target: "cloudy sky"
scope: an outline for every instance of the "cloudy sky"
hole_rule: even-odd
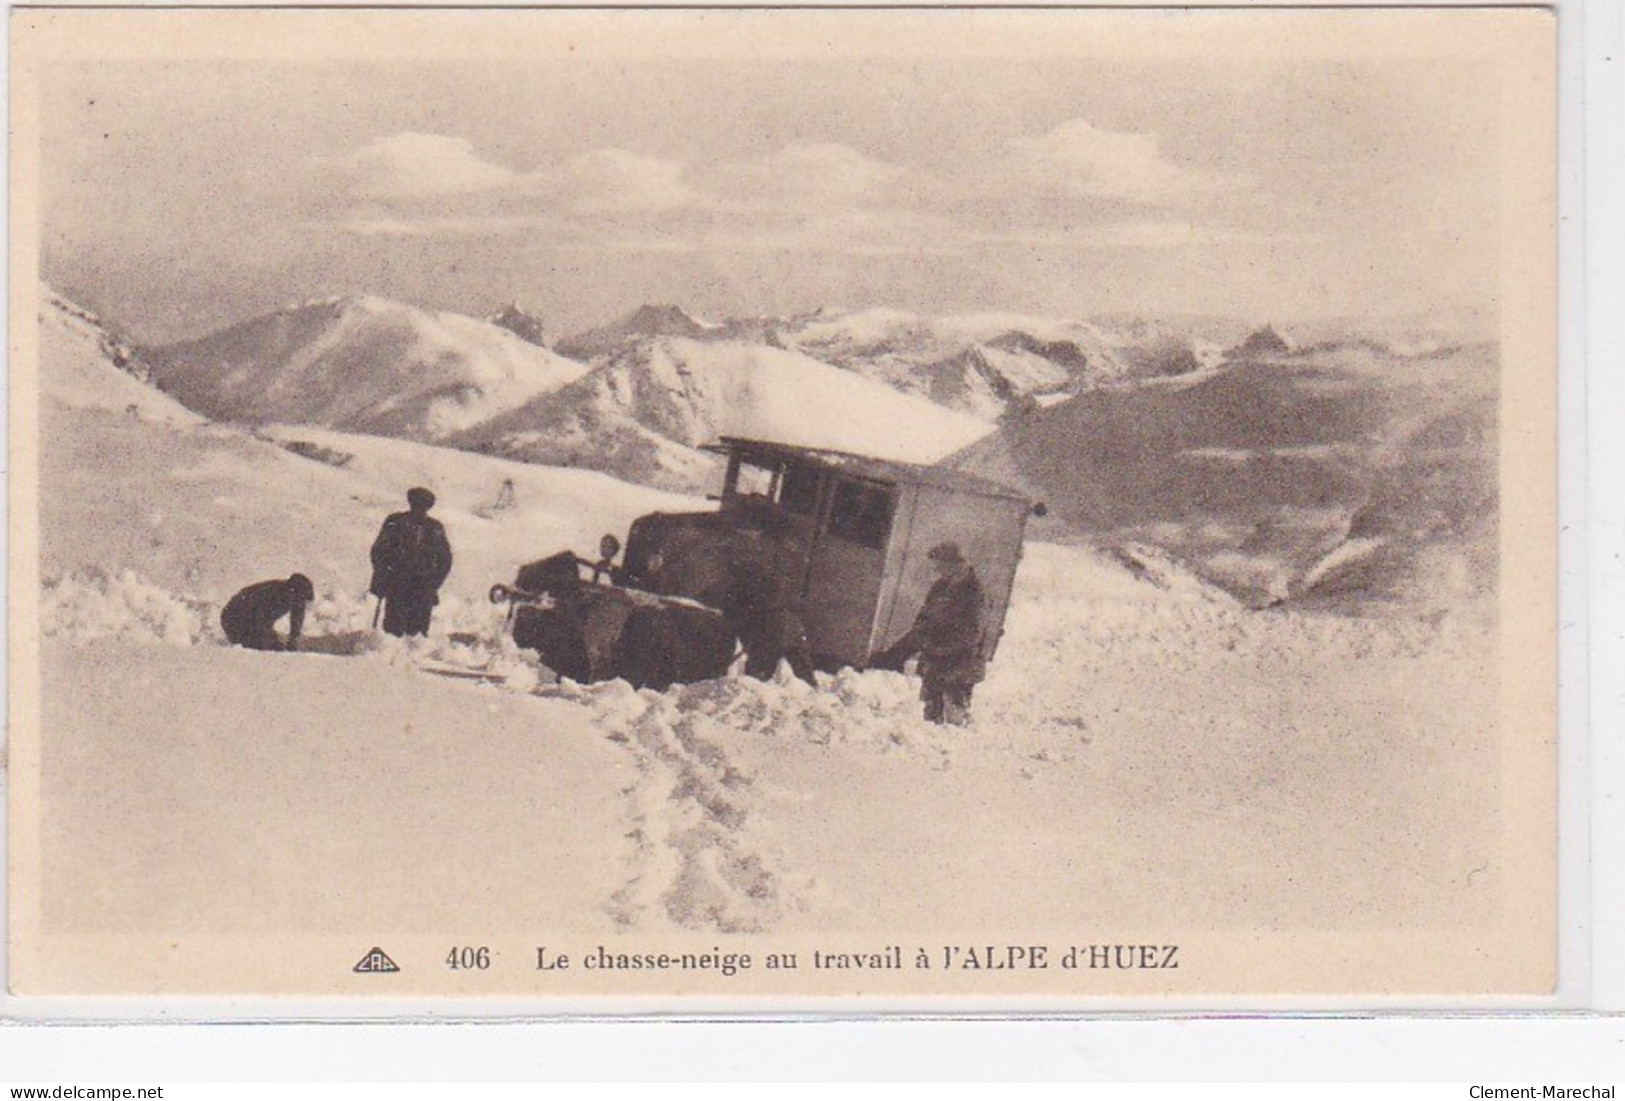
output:
[[[1075,317],[1117,311],[1214,314],[1281,321],[1331,315],[1390,314],[1492,302],[1495,293],[1498,142],[1494,71],[1482,64],[1400,59],[1345,61],[1238,58],[808,57],[774,60],[549,55],[546,59],[365,62],[124,61],[52,65],[42,76],[43,275],[141,340],[175,340],[302,299],[362,291],[482,315],[513,299],[539,311],[555,334],[601,323],[646,301],[675,302],[705,316],[882,304],[927,312],[1009,310]]]

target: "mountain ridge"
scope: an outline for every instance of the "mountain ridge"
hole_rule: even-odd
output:
[[[788,443],[856,451],[909,461],[934,461],[988,432],[990,425],[789,350],[735,341],[646,336],[622,347],[577,382],[448,438],[451,445],[526,461],[588,466],[666,489],[707,488],[714,474],[715,460],[697,449],[723,435],[762,436]]]
[[[425,310],[372,295],[351,295],[306,302],[252,318],[194,341],[141,350],[158,384],[189,407],[214,419],[252,423],[292,422],[420,440],[438,439],[581,377],[586,368],[490,323],[450,312]]]

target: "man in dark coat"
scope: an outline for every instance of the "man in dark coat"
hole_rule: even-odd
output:
[[[438,602],[438,591],[452,567],[452,554],[443,524],[428,515],[436,500],[432,492],[420,486],[407,492],[409,510],[387,516],[371,549],[373,575],[369,591],[383,600],[383,630],[395,636],[426,635],[434,607]]]
[[[789,574],[778,567],[774,557],[783,546],[755,534],[735,533],[738,537],[728,553],[725,579],[716,591],[701,598],[721,610],[745,651],[744,674],[760,680],[771,680],[776,674],[781,661],[788,661],[792,674],[811,686],[816,684],[805,623]],[[766,524],[775,523],[771,515],[760,518]]]
[[[268,580],[248,586],[233,596],[221,613],[221,624],[230,643],[251,649],[269,651],[297,651],[307,604],[314,599],[313,584],[305,575],[297,573],[284,580]],[[275,631],[275,623],[284,616],[290,618],[286,643]]]
[[[613,585],[620,585],[623,581],[622,568],[616,565],[614,560],[620,553],[622,548],[619,539],[612,534],[606,534],[601,538],[599,547],[600,557],[596,562],[589,562],[584,559],[577,559],[580,564],[590,567],[592,571],[591,583],[598,584],[602,579]]]
[[[760,680],[770,680],[776,674],[780,661],[787,661],[792,673],[801,680],[816,687],[816,683],[804,620],[792,603],[774,599],[769,585],[754,590],[745,585],[745,590],[731,606],[729,621],[747,655],[743,673]]]
[[[873,667],[899,669],[909,657],[919,654],[918,671],[922,679],[921,695],[926,721],[964,726],[968,721],[972,690],[985,677],[985,663],[981,651],[983,636],[983,591],[972,567],[966,562],[958,545],[949,541],[935,546],[927,553],[938,573],[911,628],[898,642],[870,660]]]

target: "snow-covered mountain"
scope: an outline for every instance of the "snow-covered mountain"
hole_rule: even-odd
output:
[[[958,412],[993,421],[1016,407],[1139,374],[1165,374],[1197,366],[1175,367],[1172,359],[1149,364],[1140,344],[1085,322],[996,313],[933,317],[886,308],[727,318],[714,322],[700,322],[677,306],[645,306],[609,325],[559,341],[559,351],[583,359],[604,360],[652,337],[682,337],[697,341],[751,344],[796,352]]]
[[[669,304],[646,304],[609,324],[561,339],[556,346],[560,353],[582,361],[615,353],[630,343],[652,337],[679,337],[695,339],[719,339],[729,336],[728,327],[700,322],[678,306]]]
[[[918,462],[949,461],[1025,489],[1054,509],[1042,530],[1121,547],[1132,543],[1172,555],[1252,604],[1325,601],[1349,608],[1446,587],[1472,596],[1493,584],[1495,352],[1482,344],[1400,351],[1343,323],[1307,344],[1297,328],[1239,327],[1231,321],[1118,319],[1115,330],[1090,322],[993,313],[934,318],[889,309],[702,322],[675,306],[648,306],[572,340],[589,364],[566,359],[492,324],[366,297],[313,303],[261,317],[188,345],[138,353],[58,296],[45,313],[92,360],[122,368],[117,386],[70,384],[67,400],[143,410],[173,421],[184,412],[141,382],[146,375],[190,408],[220,420],[302,425],[420,440],[530,464],[597,470],[628,482],[691,494],[715,488],[719,462],[700,448],[725,435],[750,436]],[[280,442],[312,457],[345,451],[303,438]],[[52,377],[74,380],[71,363]],[[520,325],[535,318],[507,310]]]
[[[989,432],[988,424],[800,354],[759,344],[662,337],[641,339],[624,346],[580,381],[447,439],[451,445],[546,464],[587,466],[647,484],[691,490],[707,487],[713,477],[714,462],[696,449],[724,435],[759,437],[795,444],[833,448],[906,461],[933,462]]]
[[[403,507],[406,487],[427,484],[440,496],[436,511],[451,531],[457,558],[445,595],[479,610],[490,583],[510,579],[516,565],[565,547],[588,553],[605,530],[623,534],[633,518],[655,509],[694,508],[701,502],[622,483],[590,471],[549,469],[413,442],[290,424],[263,430],[210,422],[124,370],[109,349],[117,343],[87,312],[48,292],[40,309],[41,445],[41,569],[47,581],[78,572],[135,569],[149,582],[173,594],[218,604],[243,584],[300,570],[315,579],[319,593],[346,593],[359,603],[369,575],[368,546],[384,516]],[[491,509],[510,481],[509,506]]]
[[[1040,399],[1118,380],[1128,372],[1125,361],[1104,333],[1088,324],[1005,314],[964,315],[935,319],[888,308],[837,313],[825,312],[785,322],[774,334],[784,346],[950,408],[989,420],[997,419],[1021,398]]]
[[[510,331],[528,343],[541,347],[546,347],[544,323],[539,316],[514,302],[509,304],[488,318],[490,323]]]
[[[953,464],[1021,487],[1049,504],[1053,521],[1100,541],[1137,541],[1172,552],[1250,603],[1318,602],[1349,610],[1385,602],[1453,605],[1493,590],[1496,573],[1496,374],[1493,353],[1481,348],[1420,361],[1373,349],[1332,347],[1303,353],[1264,355],[1184,376],[1091,391],[1009,423],[952,460]]]
[[[1300,347],[1365,344],[1375,346],[1396,356],[1412,358],[1447,354],[1463,348],[1493,344],[1499,339],[1500,313],[1492,307],[1463,305],[1426,312],[1382,317],[1341,317],[1320,319],[1294,325],[1291,332]]]
[[[1256,359],[1289,353],[1295,347],[1290,341],[1278,333],[1272,324],[1266,324],[1250,333],[1247,337],[1229,351],[1228,357],[1239,359]]]
[[[304,423],[372,434],[423,440],[439,439],[578,379],[587,368],[492,324],[453,313],[424,310],[379,298],[362,295],[308,303],[258,317],[196,341],[142,351],[158,384],[189,407],[219,421]]]
[[[611,324],[560,340],[558,350],[575,358],[600,362],[654,337],[681,337],[698,341],[754,344],[796,352],[949,409],[990,421],[1085,390],[1139,379],[1177,375],[1213,367],[1223,360],[1224,349],[1248,331],[1241,322],[1201,319],[1169,324],[1125,316],[1120,328],[1088,321],[998,312],[935,316],[882,307],[851,310],[820,309],[798,315],[733,317],[704,323],[675,305],[646,305]]]
[[[41,389],[46,398],[72,407],[122,413],[174,424],[198,424],[204,420],[149,384],[149,368],[131,345],[110,331],[96,314],[44,285],[38,318],[41,328]]]

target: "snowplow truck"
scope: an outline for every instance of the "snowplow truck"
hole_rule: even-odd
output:
[[[693,601],[721,612],[750,654],[755,644],[770,654],[803,646],[818,669],[863,668],[873,655],[893,645],[910,628],[936,575],[926,552],[939,542],[954,541],[978,574],[984,593],[982,657],[991,662],[998,647],[1028,518],[1043,507],[1004,485],[963,472],[753,439],[726,437],[709,449],[727,458],[719,508],[701,513],[654,513],[635,520],[627,538],[620,582],[635,590]]]

